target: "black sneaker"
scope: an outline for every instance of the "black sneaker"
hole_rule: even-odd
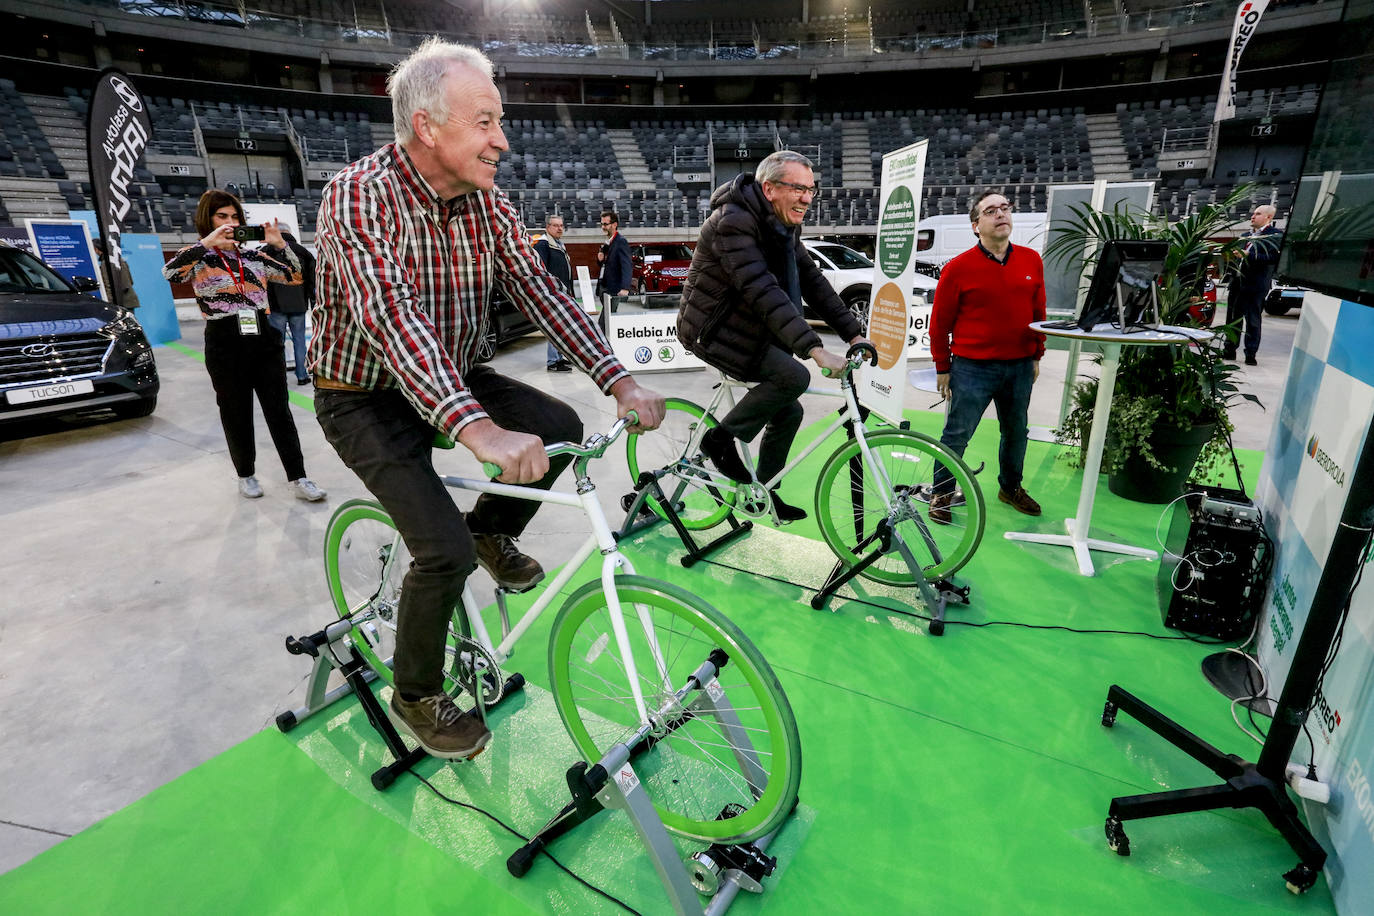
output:
[[[445,759],[472,759],[484,749],[491,737],[491,733],[478,718],[462,712],[448,695],[440,693],[409,701],[402,698],[399,691],[394,690],[387,709],[388,717],[398,729],[414,738],[429,755]]]
[[[499,586],[515,592],[525,591],[542,581],[545,574],[539,563],[533,558],[518,551],[511,536],[496,534],[473,534],[478,564],[489,573]]]
[[[1244,364],[1248,366],[1256,366],[1258,365],[1256,356],[1252,354],[1247,354],[1244,358]]]
[[[546,370],[553,372],[570,372],[572,368],[571,364],[565,360],[560,360],[546,365]]]
[[[780,522],[792,522],[807,518],[807,512],[799,507],[793,506],[783,501],[775,490],[770,490],[769,494],[775,514]]]
[[[739,455],[734,437],[720,427],[713,427],[704,434],[701,441],[702,452],[720,472],[732,480],[741,483],[749,483],[753,478]]]

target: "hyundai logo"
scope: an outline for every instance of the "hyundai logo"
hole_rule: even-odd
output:
[[[22,354],[31,358],[38,359],[50,356],[56,352],[54,347],[50,344],[44,343],[25,345],[20,351]]]
[[[124,103],[133,111],[142,111],[141,99],[138,92],[126,82],[118,77],[111,75],[110,80],[111,87]]]

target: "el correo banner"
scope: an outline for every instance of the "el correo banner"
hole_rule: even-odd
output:
[[[125,221],[131,209],[129,186],[134,178],[134,169],[146,151],[151,134],[150,119],[142,97],[125,73],[110,67],[101,73],[94,90],[89,110],[87,128],[88,159],[96,214],[113,276],[118,276],[121,255],[120,238]]]
[[[1244,0],[1238,8],[1229,44],[1226,64],[1223,73],[1214,115],[1214,123],[1236,116],[1235,104],[1236,78],[1241,55],[1256,30],[1261,17],[1267,8],[1269,0]]]
[[[882,181],[879,198],[882,202],[875,248],[875,264],[868,314],[867,335],[878,351],[878,366],[864,368],[859,375],[858,396],[865,405],[889,422],[901,423],[906,382],[911,302],[913,296],[914,270],[912,265],[928,142],[923,140],[883,156]]]

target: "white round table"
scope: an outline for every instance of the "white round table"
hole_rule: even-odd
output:
[[[1153,329],[1134,329],[1123,331],[1110,324],[1099,324],[1088,330],[1072,327],[1055,327],[1053,322],[1032,322],[1029,328],[1047,335],[1102,344],[1103,359],[1094,411],[1094,420],[1085,453],[1084,473],[1076,516],[1065,520],[1066,535],[1060,535],[1035,532],[1006,532],[1005,537],[1012,540],[1071,547],[1075,553],[1080,573],[1085,576],[1095,576],[1090,550],[1094,550],[1153,559],[1159,556],[1154,550],[1089,537],[1092,511],[1105,442],[1107,424],[1122,346],[1153,346],[1204,341],[1214,336],[1211,330],[1163,325]]]

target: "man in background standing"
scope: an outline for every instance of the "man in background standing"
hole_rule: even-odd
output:
[[[1029,323],[1045,319],[1046,297],[1041,256],[1029,247],[1011,245],[1012,208],[1005,195],[988,189],[975,196],[969,212],[978,244],[953,259],[942,269],[931,316],[931,349],[936,368],[939,393],[949,401],[941,442],[961,457],[989,403],[994,403],[1000,428],[999,463],[999,500],[1028,515],[1039,516],[1042,508],[1021,486],[1028,438],[1028,406],[1045,346],[1045,336],[1029,329]],[[952,475],[941,465],[935,470],[929,516],[935,523],[950,524],[955,495]]]
[[[598,293],[602,298],[603,306],[613,311],[611,305],[613,297],[629,295],[632,282],[632,264],[628,241],[618,232],[618,217],[613,210],[603,210],[600,215],[600,227],[607,239],[598,252],[598,260],[601,265]]]
[[[306,312],[315,302],[315,281],[316,259],[291,233],[283,231],[282,238],[299,259],[302,266],[302,283],[289,285],[273,282],[268,283],[269,312],[266,320],[285,340],[289,328],[293,351],[294,367],[297,385],[304,386],[310,382],[306,353]]]
[[[1245,247],[1243,257],[1232,278],[1227,303],[1226,323],[1230,325],[1243,319],[1244,326],[1243,345],[1245,365],[1257,366],[1257,352],[1261,337],[1262,305],[1270,290],[1278,258],[1280,230],[1272,225],[1277,209],[1269,204],[1255,207],[1251,217],[1250,241]],[[1238,345],[1228,341],[1224,349],[1224,358],[1235,359]]]
[[[571,264],[567,251],[561,240],[565,226],[563,217],[555,214],[547,217],[544,235],[534,246],[546,269],[555,277],[570,296],[573,294]],[[551,337],[547,344],[546,371],[563,372],[571,371],[571,363],[557,350]]]

